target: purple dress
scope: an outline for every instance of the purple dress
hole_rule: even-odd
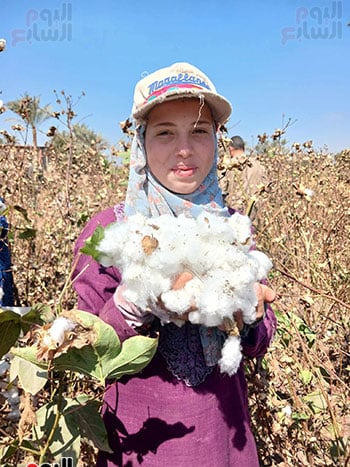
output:
[[[113,455],[100,451],[97,462],[97,466],[190,467],[259,467],[256,447],[250,425],[247,397],[247,387],[242,364],[237,373],[231,377],[221,373],[216,365],[206,372],[200,347],[197,341],[196,326],[188,323],[178,342],[171,325],[162,326],[167,332],[160,331],[160,346],[150,364],[140,373],[135,376],[123,378],[116,383],[107,384],[104,400],[103,415]],[[78,295],[78,308],[95,314],[113,327],[122,341],[136,334],[135,330],[127,324],[122,314],[114,303],[113,294],[121,280],[120,272],[112,267],[104,268],[89,257],[80,254],[76,267],[74,286]],[[263,356],[274,334],[276,320],[270,307],[263,321],[242,342],[243,352],[246,357]],[[98,225],[105,226],[116,220],[115,211],[111,208],[96,215],[87,225],[77,241],[75,252],[77,256],[79,250]],[[180,374],[183,369],[193,374],[195,379],[205,379],[202,383],[190,386],[173,374]],[[165,346],[161,352],[162,342]]]

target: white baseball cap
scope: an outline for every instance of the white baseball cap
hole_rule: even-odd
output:
[[[140,124],[146,123],[146,117],[150,110],[155,106],[166,101],[173,100],[185,97],[202,97],[210,108],[214,119],[216,123],[223,124],[227,121],[230,116],[232,110],[231,105],[224,97],[218,94],[214,85],[211,81],[202,71],[190,64],[186,63],[176,63],[168,67],[160,69],[146,76],[137,83],[134,93],[134,102],[132,111],[132,115],[136,122]]]

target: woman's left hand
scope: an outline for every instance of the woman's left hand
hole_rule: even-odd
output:
[[[258,303],[256,307],[256,320],[263,319],[265,312],[265,303],[271,303],[276,299],[276,294],[274,290],[263,284],[257,283],[255,285],[255,289],[257,297]],[[238,329],[241,331],[244,325],[243,319],[242,312],[236,312],[234,315],[237,325]]]

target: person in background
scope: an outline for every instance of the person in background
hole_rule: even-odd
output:
[[[254,223],[257,219],[259,204],[258,199],[260,194],[267,189],[268,183],[265,169],[259,161],[254,157],[248,157],[245,152],[245,144],[241,136],[235,135],[228,142],[227,153],[223,155],[219,163],[219,170],[220,184],[226,205],[248,215]]]
[[[12,270],[11,265],[11,256],[7,237],[8,233],[8,228],[9,226],[6,217],[2,214],[6,209],[3,198],[0,197],[0,306],[14,306],[14,286]]]
[[[106,226],[114,221],[121,222],[129,216],[140,213],[148,217],[156,217],[165,214],[177,216],[181,213],[195,217],[204,211],[227,217],[233,212],[224,207],[217,176],[217,130],[229,118],[231,111],[230,103],[218,94],[213,83],[201,70],[187,63],[177,63],[172,66],[160,69],[141,79],[136,86],[134,94],[133,117],[136,129],[131,150],[129,181],[125,201],[94,216],[88,223],[77,241],[75,249],[76,265],[73,275],[75,289],[78,295],[78,308],[95,314],[113,327],[122,341],[137,334],[152,335],[156,331],[159,335],[159,345],[155,356],[147,367],[136,375],[122,378],[117,382],[108,382],[104,398],[103,415],[112,453],[99,451],[97,466],[190,467],[259,467],[256,445],[249,420],[247,386],[242,362],[237,373],[231,376],[221,373],[217,364],[225,335],[220,329],[193,324],[187,320],[179,327],[171,321],[171,317],[161,305],[156,309],[141,310],[124,298],[121,272],[113,267],[104,267],[79,251],[98,225]],[[237,327],[242,331],[242,348],[247,359],[264,355],[275,333],[276,318],[268,303],[274,300],[275,292],[265,285],[256,284],[257,300],[256,321],[248,327],[236,313]],[[181,277],[174,277],[173,289],[179,288],[179,284]]]

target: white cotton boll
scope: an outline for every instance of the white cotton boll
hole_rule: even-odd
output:
[[[127,219],[127,222],[123,223],[128,226],[129,226],[129,229],[134,231],[138,230],[142,230],[148,220],[148,218],[147,218],[140,213],[138,213],[131,216]],[[119,223],[118,223],[115,225],[123,225]]]
[[[203,324],[207,326],[216,326],[221,324],[225,318],[232,318],[233,314],[239,310],[244,312],[249,317],[255,313],[255,305],[256,299],[254,287],[254,276],[250,274],[246,274],[246,278],[242,281],[244,275],[239,275],[234,272],[221,269],[216,269],[209,272],[203,284],[201,293],[198,299],[198,312],[192,315],[191,321],[197,324]],[[250,321],[251,322],[255,320],[254,316]]]
[[[149,292],[139,281],[135,281],[129,280],[127,283],[127,288],[123,291],[123,295],[126,300],[142,309],[142,310],[146,310],[148,306],[149,296]]]
[[[218,318],[218,324],[221,324],[224,317],[232,316],[232,314],[235,310],[230,285],[226,278],[225,271],[220,270],[210,272],[203,286],[203,290],[198,303],[201,313],[207,317],[205,322],[213,322],[213,318],[210,315],[216,314]]]
[[[129,238],[127,242],[125,242],[125,246],[122,252],[121,256],[121,260],[127,265],[133,263],[145,264],[148,257],[145,253],[142,243],[142,237],[135,235]]]
[[[180,214],[177,218],[166,214],[155,218],[146,218],[139,214],[131,217],[124,223],[120,223],[106,230],[105,243],[101,242],[101,250],[104,255],[103,260],[113,264],[120,268],[127,289],[125,293],[126,299],[143,309],[153,304],[156,309],[159,296],[163,301],[165,307],[174,313],[182,314],[195,304],[198,308],[188,315],[191,322],[208,326],[216,326],[222,324],[224,318],[232,318],[235,312],[242,311],[245,322],[250,323],[255,320],[256,295],[254,287],[254,283],[266,276],[272,262],[263,253],[255,251],[250,252],[253,242],[251,235],[251,222],[249,218],[237,213],[230,217],[218,217],[211,213],[200,213],[197,219]],[[191,272],[195,277],[179,290],[170,290],[177,275],[185,271]]]
[[[163,243],[160,243],[158,248],[150,255],[145,259],[147,266],[151,269],[159,271],[164,275],[170,276],[178,274],[181,270],[181,265],[183,261],[183,257],[176,249],[172,250],[163,247]]]
[[[257,262],[258,266],[257,277],[256,277],[258,281],[263,279],[267,277],[268,273],[272,267],[273,265],[270,259],[262,252],[257,250],[253,250],[249,252],[249,256],[253,257]]]
[[[226,250],[221,244],[217,244],[213,241],[206,241],[202,242],[199,240],[194,245],[192,249],[188,254],[187,259],[188,264],[193,264],[193,268],[197,275],[206,277],[209,271],[214,269],[221,268],[225,261]]]
[[[238,273],[238,269],[243,266],[247,263],[247,258],[246,253],[241,250],[232,244],[229,249],[228,247],[225,252],[225,258],[222,262],[222,267],[231,272]]]
[[[190,320],[198,324],[202,324],[209,327],[214,326],[222,325],[225,318],[232,319],[234,313],[240,309],[241,302],[234,297],[230,297],[225,295],[217,295],[216,297],[211,294],[205,292],[201,298],[198,315],[194,315]]]
[[[161,295],[166,291],[170,290],[172,281],[169,277],[165,277],[161,274],[157,274],[152,276],[152,280],[146,281],[145,284],[146,291],[147,289],[149,293],[149,297],[152,302],[152,303],[156,303]]]
[[[102,266],[107,267],[117,265],[117,262],[114,257],[110,253],[109,255],[101,254],[99,257],[99,262]]]
[[[105,236],[105,237],[100,243],[98,246],[98,250],[101,254],[101,257],[108,256],[112,258],[119,255],[117,254],[121,251],[120,250],[116,241],[113,237],[111,239],[109,236]]]
[[[222,323],[221,319],[216,313],[208,314],[203,313],[202,309],[200,310],[196,310],[189,313],[189,321],[193,324],[201,324],[207,327],[214,327],[218,326]]]
[[[117,266],[121,260],[121,256],[124,249],[127,238],[127,232],[125,227],[122,223],[120,226],[117,224],[112,224],[106,228],[104,232],[104,237],[101,241],[98,246],[98,251],[101,252],[100,262],[105,266],[109,266],[113,264]],[[112,260],[114,263],[110,264]]]
[[[230,376],[236,373],[240,365],[242,357],[240,339],[238,336],[229,336],[226,340],[222,349],[221,357],[218,363],[222,373],[226,373]]]
[[[258,303],[255,291],[254,285],[252,284],[244,290],[239,292],[241,293],[236,297],[235,297],[238,308],[242,313],[243,321],[248,324],[253,323],[256,319],[256,307]]]
[[[158,299],[165,290],[169,290],[171,286],[171,279],[160,274],[156,271],[151,271],[143,268],[138,265],[133,265],[133,268],[128,268],[123,275],[123,281],[126,285],[126,289],[123,293],[125,299],[133,303],[137,306],[144,310],[152,304],[156,304]]]
[[[64,317],[60,316],[54,320],[46,336],[46,337],[49,342],[42,342],[45,344],[50,344],[53,342],[57,346],[62,345],[65,339],[65,333],[71,331],[76,327],[76,323]]]
[[[195,277],[187,282],[183,288],[176,290],[169,290],[161,294],[161,299],[166,309],[177,314],[181,315],[189,310],[192,306],[196,306],[197,301],[196,299],[201,289],[201,281]]]
[[[235,240],[234,233],[231,228],[228,222],[228,218],[224,217],[218,217],[212,214],[206,213],[202,213],[197,220],[198,224],[197,228],[199,233],[204,241],[208,241],[212,243],[225,243],[230,244]]]
[[[176,219],[175,223],[176,223],[181,230],[188,231],[188,232],[196,230],[197,220],[191,217],[187,217],[187,216],[183,214],[180,214]]]
[[[245,264],[236,264],[234,269],[228,270],[223,270],[226,274],[226,278],[229,283],[234,290],[237,295],[250,284],[256,282],[256,275],[250,264],[248,262],[248,258],[245,259]]]
[[[142,279],[146,276],[147,272],[142,264],[134,263],[136,264],[131,264],[127,266],[124,270],[123,275],[123,281],[142,281]]]
[[[211,266],[211,261],[210,259],[212,255],[208,250],[205,245],[198,241],[197,243],[192,244],[192,247],[187,250],[187,254],[184,258],[184,264],[188,265],[189,269],[196,275],[201,276],[205,274]]]
[[[235,237],[240,245],[249,247],[252,243],[251,236],[251,221],[248,216],[245,216],[238,213],[234,213],[229,219],[229,224],[235,235]]]
[[[256,320],[256,305],[247,305],[247,304],[243,307],[241,307],[242,315],[243,322],[249,325],[255,322]]]

